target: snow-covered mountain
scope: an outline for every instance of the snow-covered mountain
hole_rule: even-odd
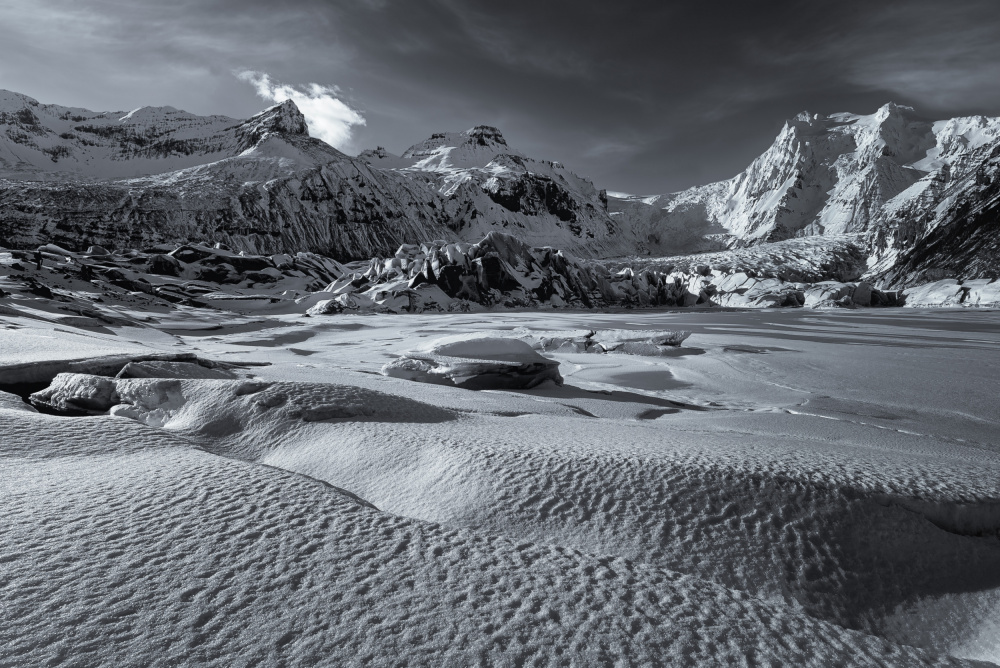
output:
[[[940,279],[997,278],[1000,266],[1000,119],[976,116],[931,123],[908,108],[889,103],[872,115],[804,113],[787,122],[771,147],[735,178],[672,194],[647,197],[605,193],[556,162],[536,160],[509,146],[498,129],[481,125],[461,133],[437,133],[396,156],[379,147],[353,158],[308,135],[304,117],[290,100],[243,121],[221,116],[202,117],[169,107],[145,107],[129,112],[100,112],[40,103],[23,95],[0,90],[0,245],[28,249],[48,242],[79,251],[92,244],[121,249],[150,247],[160,243],[217,242],[253,254],[311,251],[344,260],[392,255],[402,243],[475,243],[493,231],[511,234],[530,246],[552,246],[584,257],[663,256],[721,250],[814,235],[853,235],[863,242],[870,259],[866,279],[894,289]]]
[[[621,195],[609,198],[613,216],[641,230],[652,242],[672,244],[675,252],[693,252],[758,244],[800,236],[856,234],[865,238],[871,257],[871,274],[900,285],[952,274],[957,278],[976,278],[997,271],[997,180],[1000,174],[1000,119],[979,116],[932,122],[921,119],[913,109],[889,103],[870,116],[842,113],[826,116],[804,113],[787,122],[771,147],[734,178],[672,194],[648,197]]]
[[[245,123],[225,116],[199,116],[171,107],[144,107],[128,112],[95,112],[84,109],[42,104],[24,95],[0,90],[0,177],[11,180],[95,181],[146,176],[179,170],[237,156],[256,146],[258,155],[267,151],[257,146],[266,134],[280,133],[294,135],[306,134],[304,120],[292,103],[280,105],[266,115],[260,115]],[[294,156],[301,164],[302,156]]]
[[[435,240],[475,242],[494,229],[510,232],[535,245],[553,245],[584,256],[628,253],[634,243],[616,231],[601,192],[557,163],[535,161],[509,148],[497,129],[478,127],[465,133],[435,135],[397,158],[379,149],[354,159],[308,135],[304,117],[290,100],[242,122],[222,116],[201,117],[168,107],[97,113],[81,109],[42,104],[23,95],[1,91],[0,100],[0,244],[24,248],[49,242],[80,249],[92,244],[122,249],[188,241],[219,242],[252,253],[314,251],[347,260],[392,254],[400,244]]]
[[[488,126],[477,126],[461,133],[437,133],[396,156],[380,148],[363,152],[359,157],[375,167],[429,183],[442,196],[470,210],[462,226],[463,237],[469,235],[480,237],[499,228],[535,245],[552,245],[565,248],[579,245],[578,238],[598,252],[625,252],[633,247],[634,241],[623,235],[608,216],[606,193],[597,190],[593,183],[572,173],[558,162],[535,160],[510,147],[498,129]]]

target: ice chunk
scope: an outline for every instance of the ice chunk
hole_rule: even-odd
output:
[[[963,282],[963,286],[968,292],[968,296],[962,304],[966,306],[995,308],[1000,306],[1000,281],[989,281],[987,278]]]
[[[344,310],[343,305],[339,302],[333,299],[323,299],[308,309],[307,309],[306,313],[311,316],[328,315],[340,313]]]
[[[618,349],[628,343],[642,343],[660,346],[678,346],[692,334],[685,330],[652,332],[640,330],[603,330],[595,333],[593,339],[608,351]]]
[[[541,355],[521,339],[475,334],[446,337],[432,341],[421,349],[405,353],[403,357],[385,365],[382,369],[383,375],[423,382],[453,385],[469,389],[521,389],[534,387],[549,380],[561,385],[563,380],[558,370],[559,363]]]
[[[573,330],[562,332],[545,332],[525,335],[533,340],[532,347],[537,350],[550,351],[604,353],[613,351],[639,355],[660,355],[669,347],[680,346],[691,334],[687,331],[602,330],[597,331]]]
[[[361,293],[349,294],[345,293],[338,296],[335,300],[343,309],[356,310],[370,310],[374,307],[375,303],[372,297],[366,294]]]
[[[411,301],[411,310],[418,312],[438,310],[446,310],[453,301],[438,285],[424,284],[411,291],[414,297]]]
[[[905,290],[905,307],[925,307],[960,306],[963,291],[962,287],[956,279],[945,279],[911,288]]]
[[[546,351],[578,352],[594,352],[587,349],[594,344],[592,338],[596,332],[592,330],[569,330],[565,331],[534,333],[527,331],[523,336],[533,341],[532,346],[535,350]]]
[[[163,427],[186,402],[180,381],[175,379],[168,380],[156,379],[123,379],[118,382],[118,390],[121,403],[113,408],[109,414],[119,417],[126,417],[154,427]]]
[[[833,281],[824,281],[810,286],[806,289],[804,305],[809,307],[813,306],[833,304],[841,300],[845,297],[849,297],[851,293],[851,286],[845,283]]]
[[[75,415],[88,415],[104,413],[120,401],[114,379],[106,377],[83,374],[60,373],[54,378],[49,387],[31,395],[29,399],[36,407],[59,413]]]
[[[872,301],[872,288],[867,282],[858,282],[851,295],[853,303],[859,306],[870,306]]]
[[[167,361],[147,361],[143,362],[129,362],[116,377],[121,378],[175,378],[198,379],[234,379],[238,376],[229,370],[218,368],[209,368],[196,363]]]

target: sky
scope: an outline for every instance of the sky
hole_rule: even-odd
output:
[[[102,111],[168,105],[194,112],[245,118],[278,101],[293,99],[308,117],[311,132],[351,154],[380,145],[397,154],[435,132],[463,130],[482,123],[500,128],[509,145],[532,157],[559,161],[606,189],[642,194],[665,193],[734,176],[769,146],[785,121],[802,111],[871,113],[888,101],[912,106],[933,120],[971,114],[1000,115],[1000,0],[760,1],[502,0],[0,0],[0,86],[47,102]]]

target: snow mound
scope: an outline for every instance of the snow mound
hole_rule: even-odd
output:
[[[531,388],[550,380],[559,385],[564,381],[558,371],[559,363],[541,355],[526,342],[516,338],[476,335],[457,335],[434,340],[421,349],[405,353],[403,357],[383,366],[382,373],[387,376],[437,384],[449,384],[469,389],[522,389]]]
[[[19,396],[4,391],[0,391],[0,410],[15,410],[31,412],[36,412],[36,410],[27,404],[24,403]]]
[[[581,313],[551,312],[366,318],[347,315],[339,322],[282,317],[270,327],[243,319],[188,339],[189,349],[221,357],[249,356],[248,337],[257,336],[257,360],[272,361],[255,380],[59,377],[65,401],[101,400],[100,384],[112,383],[119,402],[110,417],[64,418],[9,409],[0,393],[0,499],[7,515],[0,534],[10,605],[0,606],[0,642],[21,665],[43,665],[65,655],[87,665],[111,665],[124,655],[135,663],[157,663],[168,646],[172,662],[240,665],[255,657],[269,665],[307,663],[319,655],[336,664],[377,663],[387,655],[413,665],[525,664],[740,665],[970,665],[999,658],[1000,457],[996,451],[995,376],[989,364],[997,343],[997,312],[885,313]],[[417,352],[460,361],[497,357],[520,360],[536,338],[667,344],[681,338],[655,328],[682,324],[695,330],[706,350],[669,361],[576,354],[562,370],[573,385],[530,392],[470,392],[370,375],[387,358],[385,342],[454,334],[485,326],[515,328],[437,339]],[[1,357],[26,361],[74,355],[97,355],[97,342],[124,356],[133,337],[149,341],[146,352],[175,350],[179,335],[132,329],[91,333],[92,348],[75,347],[81,335],[12,322],[0,337]],[[673,410],[679,402],[636,392],[585,390],[574,381],[588,379],[716,406],[710,411]],[[307,339],[311,357],[281,348]],[[652,376],[685,382],[654,387]],[[111,368],[106,358],[80,364]],[[782,350],[799,354],[732,354]],[[23,341],[40,349],[16,353]]]

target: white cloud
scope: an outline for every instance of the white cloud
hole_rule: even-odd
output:
[[[362,115],[337,97],[340,91],[336,86],[327,86],[314,83],[298,87],[273,81],[267,73],[245,70],[235,73],[239,79],[253,85],[260,98],[278,103],[291,100],[296,104],[305,117],[311,136],[318,138],[337,148],[345,148],[350,142],[353,126],[365,125],[366,121]]]

